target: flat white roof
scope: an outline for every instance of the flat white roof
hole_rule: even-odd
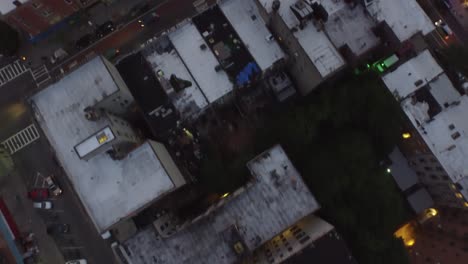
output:
[[[346,64],[343,59],[337,50],[330,41],[324,32],[316,30],[318,29],[310,23],[302,30],[300,30],[295,33],[294,34],[305,51],[323,78],[327,77]]]
[[[159,54],[156,51],[145,58],[151,65],[156,76],[160,70],[164,73],[165,79],[166,77],[168,81],[173,73],[177,77],[191,82],[192,86],[185,88],[177,93],[173,100],[174,105],[184,117],[196,115],[202,111],[209,103],[198,86],[196,81],[194,80],[175,50],[173,50]]]
[[[73,147],[106,126],[108,121],[104,118],[94,122],[85,119],[84,108],[93,105],[104,97],[117,91],[117,87],[101,58],[97,57],[37,94],[32,99],[37,120],[55,151],[57,157],[62,165],[91,218],[100,232],[104,231],[120,220],[127,217],[156,198],[173,189],[174,185],[153,150],[148,141],[130,153],[125,159],[117,161],[112,159],[106,154],[101,154],[87,161],[81,160]]]
[[[105,128],[97,132],[74,147],[80,157],[84,157],[104,144],[105,144],[115,139],[115,137],[112,131],[109,127],[105,127]]]
[[[194,25],[189,20],[183,24],[177,25],[177,29],[169,34],[169,38],[175,47],[179,55],[187,67],[197,81],[201,89],[208,99],[210,103],[214,102],[223,96],[232,91],[234,85],[230,82],[226,73],[222,70],[216,72],[215,68],[219,63],[207,44],[205,42],[203,38]],[[205,45],[206,47],[203,51],[200,47],[201,45]]]
[[[312,21],[308,21],[302,30],[299,29],[299,22],[289,7],[297,2],[297,0],[282,0],[279,11],[278,11],[286,24],[290,29],[297,28],[297,32],[293,33],[312,62],[316,67],[322,77],[324,78],[330,75],[337,70],[346,64],[343,59],[335,47],[323,31],[319,31],[313,24]],[[260,2],[265,8],[268,13],[272,12],[272,4],[275,0],[259,0]]]
[[[408,39],[418,32],[422,32],[423,35],[426,35],[435,29],[433,23],[415,0],[375,0],[366,7],[372,17],[379,22],[385,21],[392,29],[400,41],[404,41]]]
[[[270,67],[277,61],[283,58],[284,54],[275,39],[266,40],[271,34],[259,12],[258,8],[254,1],[250,0],[225,0],[220,3],[218,3],[222,11],[229,21],[257,63],[263,72]]]
[[[420,189],[408,196],[407,199],[414,212],[417,214],[422,214],[425,210],[434,206],[434,202],[428,191],[424,188],[420,188]]]
[[[380,42],[378,37],[372,32],[372,28],[376,25],[371,17],[364,11],[364,7],[359,4],[352,8],[344,1],[332,1],[328,0],[321,2],[329,15],[328,20],[325,24],[325,30],[328,34],[329,37],[335,46],[339,48],[346,44],[355,55],[359,56],[363,54],[374,47]]]
[[[0,15],[2,15],[6,14],[16,8],[16,6],[17,5],[13,4],[14,0],[1,0],[0,3]],[[20,0],[17,2],[24,3],[25,3],[30,0]]]
[[[426,50],[416,56],[398,67],[398,68],[382,77],[382,79],[391,92],[398,95],[399,97],[404,98],[411,94],[421,87],[425,86],[429,82],[439,75],[443,74],[443,70],[437,63],[428,50]]]
[[[396,148],[390,153],[389,157],[392,163],[389,167],[391,170],[391,174],[401,191],[405,191],[412,186],[418,183],[418,178],[414,170],[410,166],[408,161],[404,155],[401,152],[398,147],[394,147]]]
[[[167,238],[156,237],[156,233],[152,227],[142,231],[124,243],[132,251],[131,261],[136,264],[153,263],[195,264],[202,263],[238,263],[241,259],[235,252],[234,243],[241,241],[246,251],[253,251],[285,229],[319,209],[319,205],[303,181],[300,175],[288,158],[281,146],[277,145],[253,159],[247,165],[254,178],[249,185],[225,198],[207,214],[175,234]]]
[[[429,53],[424,52],[399,67],[405,69],[404,74],[395,74],[398,69],[394,72],[388,74],[383,77],[385,83],[390,91],[400,94],[399,100],[402,108],[406,114],[441,164],[453,182],[458,183],[463,186],[462,194],[468,199],[468,164],[466,160],[468,153],[468,122],[465,121],[468,114],[468,97],[465,95],[461,96],[456,90],[447,78],[445,74],[437,75],[440,68]],[[426,76],[425,81],[428,85],[409,89],[405,82],[411,86],[415,80],[414,76]],[[418,64],[421,68],[413,67]],[[422,95],[416,96],[419,91]],[[425,72],[430,74],[421,74]],[[433,79],[429,79],[431,75]]]

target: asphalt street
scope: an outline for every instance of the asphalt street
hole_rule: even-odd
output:
[[[446,23],[451,29],[454,33],[456,37],[455,41],[461,44],[468,45],[468,33],[466,29],[461,25],[449,10],[441,5],[436,4],[434,0],[418,0],[418,2],[432,21],[434,22],[440,19],[446,22]],[[443,41],[443,37],[441,40]],[[446,43],[449,44],[451,43]]]

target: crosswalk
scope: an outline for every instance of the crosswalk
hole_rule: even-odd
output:
[[[28,69],[25,65],[21,64],[19,60],[16,61],[0,69],[0,86],[2,86],[8,82],[14,79],[20,75],[28,71]]]
[[[40,135],[37,129],[34,124],[29,125],[29,126],[10,137],[4,141],[2,143],[3,146],[12,154],[20,150],[33,142],[38,139],[39,139]]]
[[[43,65],[33,70],[31,70],[31,72],[32,76],[38,86],[39,86],[51,79],[51,77],[45,65]]]

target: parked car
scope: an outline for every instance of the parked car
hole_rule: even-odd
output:
[[[96,36],[99,38],[101,38],[109,34],[115,30],[115,29],[114,25],[112,21],[108,21],[98,27],[96,31]]]
[[[156,12],[152,12],[144,16],[140,19],[138,21],[141,27],[144,27],[145,25],[149,25],[153,23],[158,21],[160,17]]]
[[[75,46],[78,49],[82,49],[87,47],[92,44],[95,40],[95,36],[92,34],[87,34],[85,35],[76,41]]]
[[[62,189],[57,185],[53,178],[53,176],[49,176],[45,178],[45,180],[48,186],[50,193],[52,193],[52,195],[57,196],[61,194],[62,193]]]
[[[47,233],[51,235],[60,234],[66,234],[70,232],[70,228],[69,224],[52,224],[47,227]]]
[[[451,38],[449,37],[453,35],[453,31],[450,28],[445,22],[440,19],[441,20],[439,20],[435,22],[434,23],[438,29],[438,33],[439,31],[445,40],[446,39]]]
[[[49,198],[49,193],[48,189],[44,188],[40,188],[36,189],[33,189],[27,193],[28,198],[34,201],[41,201]]]
[[[88,263],[86,259],[77,259],[75,260],[70,260],[65,262],[65,264],[86,264]]]
[[[64,50],[61,47],[54,52],[52,56],[50,56],[50,62],[53,64],[60,60],[61,60],[67,57],[68,55],[68,53]]]
[[[33,207],[37,209],[44,209],[48,210],[52,209],[53,205],[51,201],[43,201],[41,202],[33,202]]]

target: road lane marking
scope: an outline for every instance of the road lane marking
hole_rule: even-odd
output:
[[[40,138],[40,135],[36,128],[34,124],[29,125],[29,126],[18,132],[1,143],[10,153],[11,154],[13,154],[27,146],[35,141]],[[31,135],[31,137],[28,136]]]
[[[23,65],[22,66],[18,60],[14,62],[1,68],[0,69],[0,87],[16,78],[17,77],[28,71],[27,67]]]

